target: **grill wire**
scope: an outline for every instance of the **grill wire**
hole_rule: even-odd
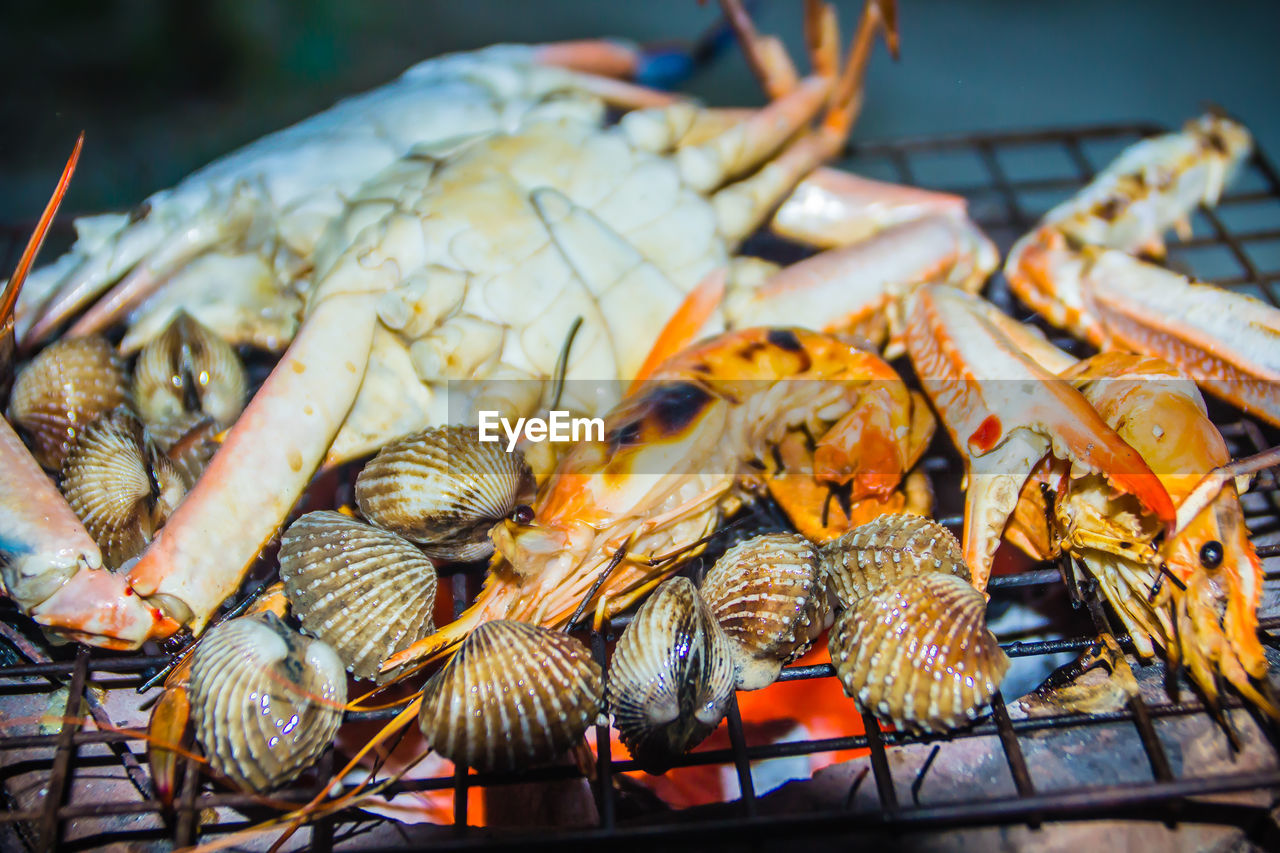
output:
[[[1105,817],[1236,826],[1264,848],[1280,844],[1269,806],[1201,799],[1206,795],[1243,791],[1280,792],[1276,730],[1257,719],[1269,748],[1261,769],[1205,775],[1174,769],[1155,724],[1166,720],[1209,717],[1197,695],[1184,688],[1178,701],[1147,702],[1136,696],[1122,711],[1013,718],[998,693],[989,719],[943,738],[882,731],[871,717],[864,718],[866,734],[775,743],[750,742],[735,700],[726,717],[729,748],[702,749],[684,757],[676,766],[720,765],[736,774],[741,796],[723,807],[690,811],[678,821],[642,822],[621,818],[615,779],[635,767],[611,749],[608,726],[597,726],[593,792],[599,820],[595,828],[504,830],[499,832],[466,826],[468,800],[482,788],[580,778],[577,767],[550,767],[510,776],[467,773],[462,767],[447,777],[401,781],[390,792],[452,790],[456,830],[432,829],[431,844],[438,847],[584,845],[615,839],[730,842],[761,838],[1024,824]],[[0,724],[0,770],[8,812],[0,814],[0,847],[91,849],[115,843],[180,847],[217,840],[267,817],[259,798],[200,783],[197,762],[183,760],[181,795],[168,815],[150,793],[144,743],[133,734],[109,730],[99,691],[133,691],[173,659],[169,653],[125,654],[45,644],[27,621],[5,602],[0,618],[0,719],[9,696],[67,692],[66,717],[54,733],[16,735]],[[1128,144],[1162,129],[1145,123],[858,143],[839,166],[861,174],[964,195],[976,222],[1005,250],[1053,204],[1071,194]],[[1197,210],[1190,239],[1171,241],[1169,265],[1280,305],[1280,177],[1265,156],[1255,153],[1214,210]],[[751,765],[767,759],[867,748],[878,807],[779,812],[762,808]],[[1126,737],[1139,739],[1151,771],[1146,782],[1099,778],[1095,784],[1044,790],[1033,781],[1022,747],[1026,737],[1117,723],[1130,725]],[[917,802],[928,768],[969,738],[996,736],[1015,791],[962,801]],[[314,850],[361,849],[424,837],[421,826],[374,833],[384,819],[351,808],[319,819],[294,838]],[[1084,652],[1110,629],[1108,613],[1091,584],[1073,590],[1076,612],[1063,639],[999,639],[1012,659]],[[1280,484],[1270,470],[1257,477],[1244,510],[1271,582],[1279,572],[1280,513]],[[942,431],[925,462],[938,494],[938,517],[956,530],[962,505],[960,464]],[[1276,433],[1211,400],[1210,411],[1236,457],[1251,455],[1277,443]],[[1016,574],[995,576],[990,583],[993,605],[1063,584],[1062,566],[1041,564]],[[80,794],[75,781],[106,773],[132,782],[133,798],[103,802]],[[315,774],[274,794],[272,800],[302,803],[311,799],[340,762],[329,749]],[[889,767],[895,746],[934,743],[934,752],[911,781]],[[602,665],[627,616],[583,635]],[[0,256],[10,268],[29,231],[25,223],[0,230]],[[1030,319],[999,276],[988,287],[988,298],[1022,319]],[[13,794],[13,783],[25,774],[44,779],[43,796],[24,806]],[[826,664],[786,667],[781,681],[834,678]],[[475,574],[444,577],[462,604],[479,589]],[[1275,647],[1280,616],[1265,611],[1260,621],[1264,645]],[[348,719],[389,719],[395,711],[348,713]],[[1053,331],[1053,342],[1080,355],[1083,347]],[[786,250],[765,239],[753,248],[785,257]],[[112,817],[136,817],[135,829],[107,819]],[[900,800],[898,787],[909,783],[913,802]],[[1242,707],[1233,693],[1223,702],[1227,709]],[[1120,646],[1132,652],[1127,636],[1117,636]],[[8,757],[17,750],[28,751],[20,762]]]

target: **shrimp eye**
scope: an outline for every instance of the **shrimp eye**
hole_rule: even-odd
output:
[[[1199,551],[1199,557],[1200,561],[1205,568],[1212,569],[1219,567],[1222,563],[1224,558],[1224,552],[1223,547],[1220,542],[1213,540],[1204,544]]]
[[[535,515],[534,510],[530,506],[522,504],[516,508],[513,514],[513,519],[517,524],[524,525],[530,524],[533,520]]]

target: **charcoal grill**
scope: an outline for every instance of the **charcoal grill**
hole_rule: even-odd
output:
[[[454,802],[454,826],[402,826],[354,809],[328,815],[300,831],[290,844],[317,850],[362,849],[428,839],[434,848],[580,846],[622,841],[719,843],[992,826],[1029,826],[1103,819],[1237,827],[1260,847],[1280,847],[1280,832],[1271,814],[1280,785],[1276,732],[1227,697],[1228,725],[1217,724],[1195,694],[1184,686],[1175,702],[1164,692],[1105,714],[1063,712],[1039,717],[1018,716],[998,694],[990,717],[967,731],[931,738],[885,731],[866,717],[864,734],[776,743],[752,742],[735,701],[726,718],[729,747],[701,749],[681,759],[679,766],[719,765],[735,772],[740,794],[726,803],[646,819],[623,815],[614,781],[633,764],[611,749],[607,726],[595,729],[598,747],[592,784],[598,823],[591,827],[496,829],[466,826],[467,802],[485,788],[561,782],[581,775],[576,767],[552,767],[514,776],[466,773],[398,782],[400,791],[449,790]],[[9,811],[0,815],[0,844],[88,849],[119,843],[179,847],[222,839],[264,817],[260,799],[200,783],[196,762],[186,761],[181,797],[168,815],[150,794],[143,743],[135,734],[111,730],[93,701],[87,710],[73,697],[58,731],[18,736],[0,728],[0,764]],[[858,143],[840,165],[869,176],[958,193],[968,198],[972,216],[1004,250],[1052,205],[1075,191],[1126,145],[1163,128],[1139,123]],[[1192,237],[1171,243],[1169,264],[1280,306],[1280,176],[1262,153],[1253,155],[1216,210],[1196,211]],[[132,691],[172,660],[170,654],[125,654],[43,645],[8,604],[0,613],[6,664],[0,667],[0,715],[8,698],[20,694],[81,695],[87,685],[108,691]],[[1061,785],[1034,776],[1026,757],[1027,746],[1038,737],[1107,727],[1146,758],[1137,773]],[[868,770],[852,774],[845,802],[824,805],[757,791],[751,765],[769,759],[847,750],[869,750]],[[1075,589],[1075,606],[1055,639],[1000,638],[1011,658],[1034,658],[1089,649],[1111,626],[1095,591]],[[926,781],[951,755],[986,737],[1009,777],[983,796],[928,795]],[[1259,736],[1247,743],[1249,762],[1203,773],[1184,758],[1165,727],[1176,721],[1199,721],[1225,743],[1233,730],[1252,725]],[[1266,470],[1245,502],[1248,521],[1272,582],[1280,566],[1280,483]],[[960,522],[960,463],[943,437],[926,457],[945,524]],[[1211,401],[1211,412],[1237,458],[1277,445],[1277,433]],[[991,580],[993,603],[1063,584],[1060,567],[1043,564]],[[103,803],[89,794],[84,779],[114,776],[129,795]],[[828,664],[785,668],[781,681],[834,678]],[[626,616],[588,637],[601,663]],[[1028,317],[999,277],[989,287],[990,298],[1022,318]],[[922,745],[929,747],[928,759],[915,768],[893,767],[895,752]],[[318,792],[313,780],[276,793],[275,801],[306,802]],[[1267,645],[1275,648],[1280,614],[1265,604],[1260,625]],[[450,581],[461,603],[478,586],[474,577],[458,573]],[[27,226],[16,225],[0,234],[12,261]],[[15,788],[34,779],[44,781],[43,797],[18,797]],[[317,772],[325,779],[336,763],[331,750]],[[350,714],[351,718],[388,719],[394,711]],[[1245,791],[1253,796],[1247,803],[1215,796]],[[1081,346],[1058,335],[1054,342],[1081,353]],[[25,749],[20,763],[5,757]]]

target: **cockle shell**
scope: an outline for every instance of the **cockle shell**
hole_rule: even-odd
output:
[[[46,469],[59,470],[68,452],[84,428],[103,414],[129,402],[127,381],[123,364],[114,347],[101,336],[62,338],[38,353],[17,375],[10,400],[9,418],[29,435],[34,456]]]
[[[499,442],[481,442],[476,428],[454,425],[428,429],[385,446],[357,477],[355,496],[361,511],[370,521],[422,545],[424,552],[443,559],[465,561],[485,558],[494,551],[487,532],[495,523],[520,511],[525,513],[534,493],[533,476],[521,453],[508,453]]]
[[[603,689],[601,669],[585,646],[566,634],[510,620],[484,622],[466,639],[453,659],[425,685],[419,722],[428,743],[446,759],[484,771],[506,771],[553,760],[573,746],[596,720],[601,706]]]
[[[822,548],[821,561],[831,589],[843,607],[850,607],[856,601],[900,579],[928,572],[941,572],[954,575],[968,581],[970,574],[959,542],[945,527],[932,519],[910,514],[889,514],[851,530]]]
[[[760,689],[776,680],[782,666],[803,654],[826,627],[829,610],[824,577],[819,566],[817,549],[804,537],[790,532],[760,535],[734,546],[724,553],[703,580],[701,596],[729,639],[735,663],[738,689]]]
[[[230,619],[210,631],[195,648],[190,676],[190,696],[195,735],[213,769],[243,788],[264,792],[291,781],[313,763],[331,742],[341,722],[347,682],[343,664],[327,645],[289,628],[272,612]]]
[[[829,655],[847,694],[853,697],[859,709],[901,728],[938,732],[958,727],[977,717],[990,700],[1008,668],[1009,660],[985,625],[985,597],[962,578],[936,571],[903,579],[853,603],[837,620],[829,635]]]
[[[283,533],[279,552],[280,572],[289,602],[307,632],[329,644],[353,675],[362,678],[380,678],[380,666],[388,657],[435,631],[432,618],[438,580],[432,562],[415,546],[398,535],[336,512],[320,511],[303,515]]]
[[[189,488],[197,481],[220,445],[217,436],[223,430],[212,417],[194,411],[159,423],[149,425],[148,431],[157,444],[178,470]]]
[[[140,415],[148,425],[157,424],[194,412],[210,415],[222,428],[231,425],[244,407],[247,393],[247,380],[244,368],[234,349],[220,337],[183,311],[177,311],[164,332],[146,345],[139,354],[133,374],[133,396]]]
[[[647,769],[660,772],[668,768],[671,760],[697,745],[718,726],[734,693],[735,671],[729,641],[689,579],[677,577],[664,582],[641,607],[616,644],[609,671],[607,697],[617,730],[634,759]]]
[[[115,568],[139,553],[182,500],[187,487],[180,472],[147,435],[138,421],[122,407],[96,420],[81,433],[62,465],[62,490],[69,504],[102,550],[104,561],[108,567]]]

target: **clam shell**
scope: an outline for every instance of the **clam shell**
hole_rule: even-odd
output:
[[[9,418],[29,435],[34,456],[46,468],[57,471],[82,430],[101,415],[129,402],[127,382],[123,363],[112,345],[99,335],[60,339],[38,353],[17,375],[10,400]]]
[[[180,472],[146,435],[140,423],[126,409],[118,409],[94,421],[83,431],[65,459],[62,469],[62,490],[69,504],[101,549],[106,566],[115,568],[139,553],[185,496],[186,485]]]
[[[961,577],[940,573],[928,573],[905,578],[853,603],[837,620],[829,636],[830,657],[847,694],[852,697],[860,710],[901,728],[937,732],[956,728],[977,717],[990,700],[1008,668],[1009,660],[985,625],[985,597]]]
[[[209,415],[222,427],[231,425],[244,407],[247,393],[247,379],[243,365],[232,347],[216,334],[183,311],[177,311],[164,332],[146,345],[139,354],[133,375],[133,396],[140,415],[150,425],[170,420],[187,413],[197,412]]]
[[[184,413],[171,419],[149,425],[147,429],[157,445],[177,468],[188,488],[193,486],[209,463],[219,446],[216,436],[223,430],[212,417],[199,413]]]
[[[805,537],[790,533],[764,534],[738,544],[726,551],[706,576],[701,587],[701,595],[730,642],[737,673],[738,689],[757,690],[775,681],[782,666],[805,653],[826,626],[829,611],[824,577],[819,567],[817,550]]]
[[[387,658],[434,631],[432,616],[438,582],[433,564],[419,549],[398,535],[336,512],[322,511],[305,514],[283,533],[278,560],[287,598],[305,631],[330,645],[351,673],[361,678],[380,678],[380,666]]]
[[[190,676],[190,700],[196,738],[214,770],[246,789],[263,792],[291,781],[315,761],[332,741],[342,719],[342,706],[346,701],[346,673],[338,657],[327,645],[291,629],[271,612],[231,619],[211,630],[195,649]]]
[[[910,514],[892,514],[879,517],[844,534],[821,548],[821,561],[831,589],[843,607],[851,607],[852,603],[902,578],[928,572],[941,572],[954,575],[968,581],[971,577],[959,542],[946,528],[932,519]]]
[[[370,521],[422,545],[425,552],[443,559],[465,561],[488,557],[494,550],[487,534],[492,526],[532,500],[535,481],[521,453],[507,453],[499,442],[480,442],[476,428],[456,425],[429,429],[389,444],[370,461],[357,478],[355,493],[360,510]]]
[[[697,745],[718,726],[734,693],[735,671],[728,640],[689,579],[678,577],[665,581],[643,605],[618,640],[608,673],[607,696],[617,730],[634,759],[647,769],[661,771],[669,767],[670,760]]]
[[[448,760],[484,771],[506,771],[553,760],[574,745],[597,719],[603,692],[601,670],[585,646],[568,635],[516,621],[500,620],[483,623],[468,637],[452,660],[425,685],[419,724],[429,744]]]

